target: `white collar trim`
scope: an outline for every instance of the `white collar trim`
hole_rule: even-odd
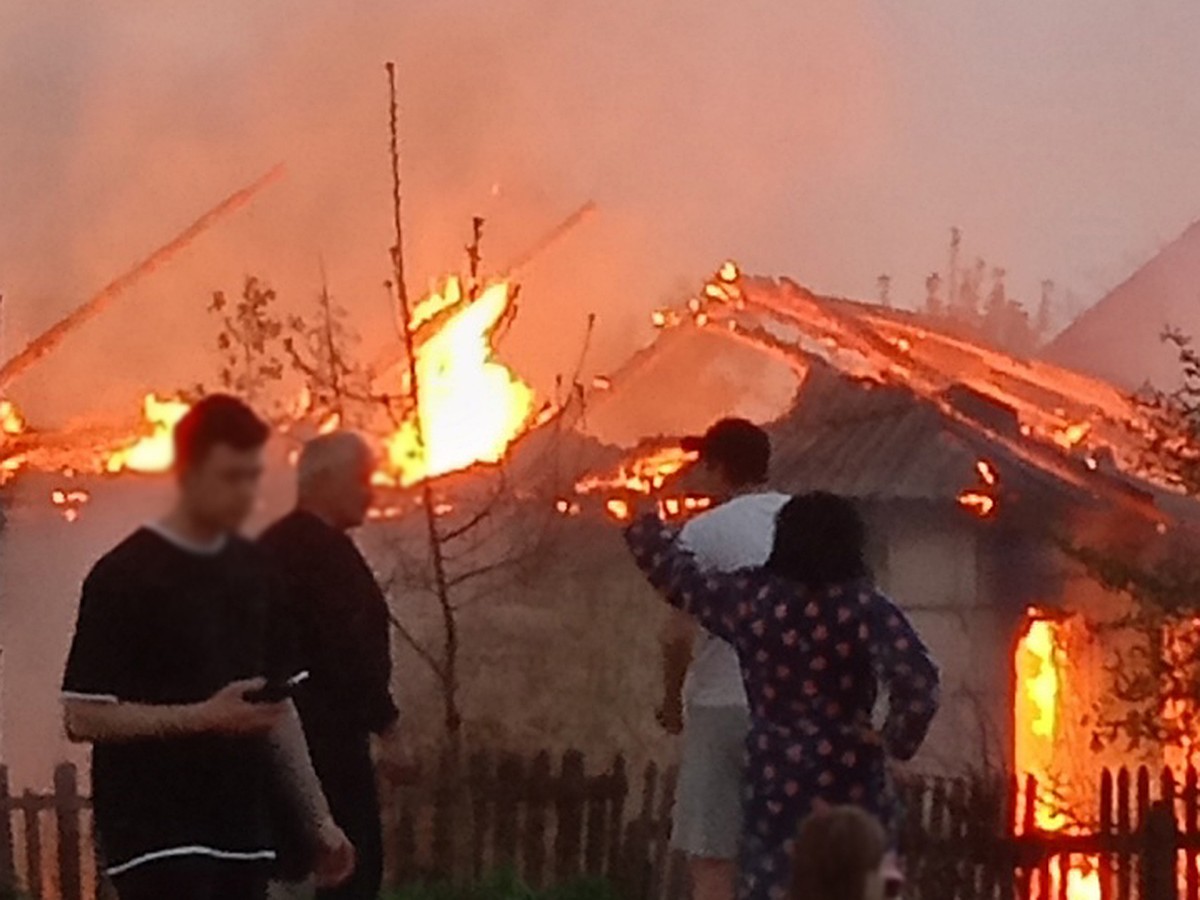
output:
[[[180,535],[159,522],[152,522],[145,524],[147,528],[177,547],[188,552],[199,555],[212,556],[219,554],[225,547],[228,541],[228,535],[222,535],[209,544],[203,544],[192,541]]]

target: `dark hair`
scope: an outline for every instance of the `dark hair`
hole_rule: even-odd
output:
[[[847,499],[829,493],[815,492],[791,498],[778,514],[772,552],[766,566],[771,572],[814,588],[866,578],[870,574],[865,559],[866,528],[854,505]]]
[[[801,823],[797,837],[791,896],[796,900],[861,900],[865,893],[868,876],[881,868],[887,849],[887,835],[881,824],[864,810],[848,805],[815,812]]]
[[[173,433],[176,469],[183,470],[203,463],[213,448],[219,445],[226,445],[241,451],[261,448],[267,441],[270,434],[269,426],[259,418],[249,406],[233,396],[217,394],[205,397],[194,405],[178,422]]]
[[[685,439],[684,448],[698,452],[702,461],[720,468],[725,478],[736,488],[763,483],[767,480],[771,455],[770,439],[765,430],[747,420],[738,418],[728,418],[715,422],[702,437]]]

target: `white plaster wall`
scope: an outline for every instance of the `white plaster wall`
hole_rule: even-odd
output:
[[[1003,765],[1008,761],[1011,741],[1010,702],[1011,637],[1007,632],[1007,614],[995,607],[980,577],[980,544],[972,522],[957,523],[943,508],[928,518],[914,516],[890,523],[886,530],[886,561],[880,575],[881,584],[906,611],[931,650],[943,673],[942,707],[916,763],[919,768],[946,773]]]

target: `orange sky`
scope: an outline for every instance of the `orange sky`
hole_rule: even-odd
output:
[[[290,168],[287,181],[206,238],[172,269],[154,277],[64,349],[54,364],[14,387],[19,399],[55,419],[107,407],[133,410],[142,386],[168,389],[206,377],[204,302],[213,288],[235,289],[247,271],[267,277],[296,305],[308,303],[323,259],[333,287],[374,344],[386,336],[388,210],[383,59],[396,58],[403,82],[411,260],[416,285],[457,263],[473,212],[489,217],[487,255],[496,265],[586,198],[597,200],[602,214],[531,272],[507,353],[543,387],[573,364],[588,312],[601,316],[593,365],[607,369],[645,337],[644,312],[730,254],[751,270],[789,273],[821,290],[870,296],[878,273],[891,273],[900,300],[919,297],[924,275],[942,264],[948,225],[966,230],[966,251],[1007,266],[1012,290],[1029,297],[1048,276],[1090,301],[1200,214],[1200,91],[1200,7],[1190,0],[1132,4],[1084,0],[970,5],[959,0],[717,3],[710,0],[424,0],[297,4],[288,0],[141,3],[116,0],[105,4],[7,4],[0,23],[0,266],[10,350],[222,196],[282,159]]]

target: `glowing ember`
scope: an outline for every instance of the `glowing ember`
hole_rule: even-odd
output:
[[[1077,422],[1069,425],[1055,432],[1052,437],[1058,445],[1069,450],[1081,444],[1091,431],[1092,425],[1087,422]]]
[[[986,518],[992,515],[997,507],[997,501],[992,491],[998,484],[998,474],[992,464],[982,459],[976,462],[976,472],[979,477],[980,482],[979,486],[962,491],[957,498],[959,504],[981,518]]]
[[[731,261],[726,261],[721,267],[718,273],[718,277],[723,281],[729,283],[735,282],[740,276],[739,268],[735,262]]]
[[[622,521],[627,521],[631,515],[631,511],[629,505],[626,501],[619,499],[609,499],[606,504],[607,511],[615,518]]]
[[[189,404],[179,399],[161,399],[152,393],[145,397],[143,405],[143,415],[149,434],[127,447],[113,452],[105,459],[105,469],[111,473],[130,471],[146,473],[157,473],[169,470],[173,462],[174,455],[172,433],[175,426],[189,410]]]
[[[1031,610],[1027,628],[1018,645],[1015,654],[1016,691],[1014,715],[1015,735],[1015,761],[1023,784],[1026,777],[1033,776],[1042,789],[1034,800],[1034,827],[1043,832],[1074,831],[1060,800],[1053,797],[1055,750],[1062,737],[1060,709],[1064,678],[1065,651],[1059,623],[1037,616],[1036,610]],[[1094,857],[1073,857],[1068,860],[1064,894],[1062,863],[1058,858],[1051,860],[1049,871],[1049,890],[1046,896],[1063,896],[1071,900],[1100,900],[1101,895],[1098,862]],[[1022,797],[1020,808],[1024,808],[1029,799]],[[1018,831],[1024,826],[1019,819]]]
[[[982,518],[986,518],[994,512],[996,505],[994,499],[984,494],[967,491],[958,496],[959,504]]]
[[[65,520],[70,523],[75,522],[81,514],[82,509],[91,499],[89,492],[81,489],[59,489],[52,490],[51,501],[54,506],[60,510]]]
[[[451,315],[433,335],[418,344],[416,366],[420,383],[421,403],[418,413],[425,446],[418,439],[416,421],[407,421],[386,440],[388,475],[408,486],[425,478],[463,469],[480,462],[498,462],[529,422],[534,408],[534,391],[494,357],[492,337],[509,312],[514,296],[507,283],[499,282],[486,287],[475,302],[465,302],[459,280],[450,277],[442,291],[427,298],[413,311],[414,324],[425,323],[440,315]]]

